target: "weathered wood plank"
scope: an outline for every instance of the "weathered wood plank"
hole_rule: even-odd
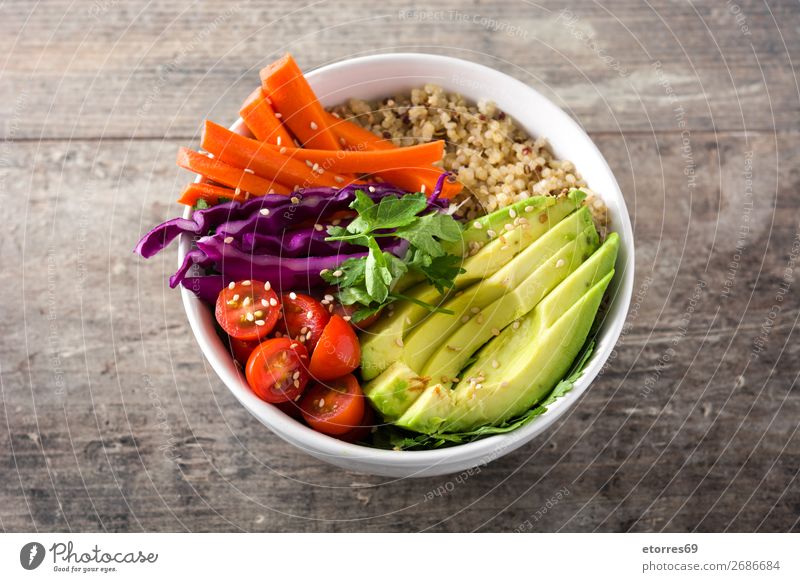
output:
[[[185,322],[177,293],[166,288],[165,277],[174,267],[174,250],[144,264],[129,253],[139,233],[178,210],[170,201],[187,176],[170,164],[178,140],[23,142],[7,148],[6,185],[14,186],[3,207],[16,220],[1,232],[3,280],[17,282],[6,287],[0,355],[4,428],[0,433],[0,462],[7,477],[0,482],[0,518],[5,529],[257,531],[509,530],[784,530],[795,527],[800,499],[796,480],[800,400],[795,386],[800,350],[792,335],[800,309],[795,293],[786,297],[767,332],[761,328],[773,308],[799,227],[795,135],[743,135],[693,132],[691,144],[697,179],[690,189],[680,134],[599,134],[596,139],[620,181],[634,215],[637,238],[637,294],[626,332],[613,360],[579,404],[543,438],[461,480],[450,477],[398,482],[333,471],[280,441],[244,411],[204,363]],[[739,242],[743,249],[733,279],[728,272]],[[561,491],[569,491],[546,512],[542,508]],[[744,239],[736,238],[746,214],[749,231]],[[753,189],[747,189],[744,174],[752,166]],[[754,342],[760,335],[767,349],[757,354]]]
[[[494,66],[525,81],[555,100],[591,131],[676,130],[673,107],[681,105],[692,130],[763,130],[796,128],[799,109],[797,81],[790,65],[800,57],[800,14],[791,0],[766,4],[755,0],[737,3],[740,14],[724,3],[625,2],[581,3],[564,12],[562,3],[464,3],[458,0],[444,0],[433,10],[424,2],[350,2],[344,10],[339,3],[325,2],[306,10],[287,0],[266,2],[194,3],[187,0],[152,5],[146,1],[74,3],[55,0],[43,3],[5,2],[0,10],[0,54],[6,55],[0,74],[0,115],[2,136],[22,139],[92,137],[187,137],[195,134],[204,116],[225,122],[235,117],[238,104],[257,81],[257,69],[287,49],[307,68],[359,55],[402,50],[446,53]]]

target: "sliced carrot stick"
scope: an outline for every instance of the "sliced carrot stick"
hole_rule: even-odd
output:
[[[271,101],[274,108],[280,115],[281,120],[305,147],[318,149],[333,150],[341,149],[338,141],[330,130],[325,112],[292,56],[288,53],[262,70],[260,74],[264,91]]]
[[[289,148],[265,145],[255,152],[257,157],[270,156],[279,158],[283,157],[301,161],[307,165],[327,171],[333,171],[341,174],[354,173],[366,174],[398,169],[416,168],[440,160],[444,151],[444,141],[438,140],[414,146],[384,150],[363,151],[355,150],[341,150],[337,151],[297,148]]]
[[[181,147],[178,152],[176,162],[178,166],[204,176],[213,181],[252,195],[262,195],[272,192],[276,192],[280,185],[276,187],[275,182],[250,173],[222,161],[194,151],[188,148]]]
[[[206,120],[200,146],[225,162],[243,168],[251,168],[260,176],[274,180],[286,185],[304,188],[311,186],[325,186],[340,187],[351,181],[350,177],[323,170],[321,174],[303,161],[280,154],[280,148],[238,135],[223,127],[210,121]]]
[[[198,201],[202,199],[210,205],[214,205],[218,203],[220,198],[243,201],[246,200],[246,195],[241,193],[238,194],[230,188],[203,183],[190,183],[184,189],[177,202],[189,206],[194,206]]]
[[[249,199],[248,193],[238,192],[229,188],[206,183],[191,183],[186,186],[177,202],[189,206],[193,206],[201,199],[205,201],[210,205],[215,205],[219,203],[220,199],[227,200],[233,200],[243,202]],[[280,194],[287,195],[291,193],[289,189],[277,184],[273,184],[272,188],[275,194]]]
[[[393,143],[350,121],[339,118],[325,111],[329,126],[341,144],[353,149],[360,150],[382,151],[402,148],[397,148]],[[424,189],[428,194],[432,192],[443,170],[436,166],[431,165],[423,167],[413,168],[403,170],[394,170],[379,172],[377,175],[388,182],[402,189],[415,192]],[[463,186],[458,182],[445,180],[441,197],[447,199],[451,198],[461,192]]]
[[[245,101],[240,110],[240,115],[250,131],[258,140],[277,145],[294,146],[293,138],[275,115],[274,111],[269,101],[264,94],[262,88],[258,87]]]

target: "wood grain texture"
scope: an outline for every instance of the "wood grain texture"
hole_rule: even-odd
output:
[[[795,330],[800,311],[793,271],[800,251],[799,93],[792,64],[800,61],[800,11],[793,2],[738,2],[744,21],[721,2],[577,2],[564,14],[559,3],[440,2],[444,14],[434,15],[421,3],[322,2],[303,11],[293,2],[49,2],[5,2],[0,9],[0,132],[0,189],[5,214],[0,269],[5,284],[0,345],[0,526],[3,530],[146,531],[628,531],[783,531],[800,529],[799,349]],[[589,130],[620,181],[636,227],[637,277],[634,301],[621,342],[602,374],[574,408],[546,435],[468,476],[395,481],[332,470],[280,441],[239,406],[203,360],[184,318],[179,296],[165,285],[175,263],[175,249],[145,263],[130,254],[138,235],[179,211],[172,201],[188,176],[172,164],[176,147],[191,141],[204,116],[228,122],[265,62],[287,48],[308,68],[359,54],[398,50],[446,53],[493,65],[543,90]]]

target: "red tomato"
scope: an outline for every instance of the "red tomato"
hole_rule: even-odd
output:
[[[274,338],[262,342],[252,353],[247,362],[245,373],[248,383],[253,391],[263,400],[272,403],[288,402],[296,399],[302,394],[309,380],[309,376],[307,368],[308,360],[307,351],[303,345],[288,338]]]
[[[258,340],[243,340],[235,338],[229,336],[228,339],[229,346],[234,358],[244,366],[247,362],[252,351],[259,345],[260,341]]]
[[[295,293],[283,294],[281,298],[283,304],[284,322],[278,326],[292,338],[305,344],[309,352],[313,352],[331,316],[321,303],[307,295]]]
[[[237,283],[232,283],[222,290],[217,298],[215,314],[218,323],[229,336],[242,340],[258,340],[267,336],[275,326],[280,312],[280,303],[275,292],[271,289],[270,284],[257,281],[244,280]]]
[[[353,326],[362,331],[367,329],[380,318],[381,311],[379,311],[371,316],[357,322],[352,321],[348,319],[346,320]],[[344,318],[347,317],[351,317],[360,307],[357,305],[353,305],[345,306],[338,302],[334,304],[334,312]]]
[[[298,403],[300,402],[288,401],[284,402],[275,404],[276,407],[290,417],[298,420],[302,419],[302,412]]]
[[[314,384],[301,399],[300,405],[304,419],[311,427],[320,432],[331,435],[343,435],[359,425],[364,416],[364,396],[356,378],[350,373],[325,384],[321,383]]]
[[[346,442],[354,443],[362,441],[366,439],[375,425],[375,415],[372,408],[369,405],[365,404],[365,409],[364,416],[357,426],[345,433],[335,437]]]
[[[324,329],[316,348],[311,357],[309,370],[314,378],[321,381],[332,380],[349,373],[356,369],[360,362],[360,345],[352,327],[340,315],[333,315]]]

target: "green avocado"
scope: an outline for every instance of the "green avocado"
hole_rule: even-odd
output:
[[[607,287],[614,274],[613,268],[619,244],[618,235],[612,234],[594,254],[554,289],[515,325],[508,326],[482,348],[454,387],[440,383],[431,384],[395,422],[400,426],[422,433],[467,431],[482,425],[498,424],[519,415],[541,401],[565,375],[586,340]]]
[[[535,219],[526,224],[520,223],[514,228],[488,243],[474,254],[465,258],[462,264],[464,272],[456,277],[454,292],[464,288],[491,275],[515,258],[519,253],[578,208],[584,196],[582,192],[575,190],[567,196],[558,198],[550,197],[539,197],[529,200],[529,204],[541,210],[537,215],[534,211]],[[362,376],[366,381],[375,378],[393,362],[399,358],[403,339],[409,330],[430,314],[429,310],[411,301],[401,301],[392,305],[393,310],[368,330],[360,334],[362,357]],[[421,302],[438,306],[446,299],[432,285],[421,283],[406,291],[405,295]],[[485,236],[484,229],[476,229],[474,225],[464,230],[465,240],[476,240],[475,236]],[[508,212],[496,211],[493,215],[508,217]],[[545,199],[537,202],[539,198]]]
[[[495,273],[472,286],[441,306],[454,314],[442,312],[432,313],[403,339],[404,346],[400,357],[414,370],[421,370],[437,348],[444,346],[452,351],[454,347],[448,340],[454,332],[474,315],[494,301],[516,288],[518,284],[538,269],[563,247],[576,239],[588,228],[594,229],[590,212],[587,207],[583,207],[560,222]]]
[[[428,376],[445,383],[456,376],[475,351],[510,324],[530,311],[555,287],[582,264],[599,246],[599,238],[595,227],[591,224],[577,239],[564,246],[516,287],[476,313],[470,315],[468,320],[454,330],[445,345],[438,348],[421,369],[421,376]],[[452,350],[453,346],[458,347],[457,351]]]

